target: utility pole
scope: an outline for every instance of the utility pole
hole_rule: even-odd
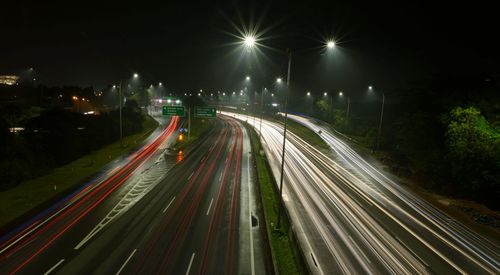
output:
[[[287,134],[287,105],[289,89],[290,79],[290,73],[292,53],[290,49],[288,49],[288,59],[287,80],[285,94],[284,113],[285,111],[284,122],[283,142],[282,153],[281,171],[280,180],[280,189],[279,187],[280,195],[279,194],[280,207],[278,213],[278,218],[276,228],[280,229],[281,221],[281,217],[284,206],[282,195],[283,191],[284,172],[285,156],[286,132]]]
[[[122,81],[120,81],[119,90],[119,118],[120,136],[120,147],[123,147],[123,139],[122,122]]]
[[[385,101],[385,96],[383,91],[382,94],[382,105],[380,119],[378,131],[377,144],[377,150],[378,150],[380,146],[380,142],[381,130],[383,118],[384,109]]]
[[[346,116],[346,120],[350,119],[349,118],[350,104],[350,98],[348,95],[347,100],[348,102]]]
[[[191,109],[189,106],[188,111],[188,141],[190,140],[191,126]]]
[[[261,128],[262,124],[263,108],[263,97],[265,89],[264,87],[261,92],[261,101],[260,110],[261,108],[260,113],[260,119],[259,134],[259,138],[261,138]]]

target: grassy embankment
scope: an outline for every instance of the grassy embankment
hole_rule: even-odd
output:
[[[157,122],[152,118],[147,116],[143,124],[144,128],[142,132],[122,138],[124,146],[120,148],[120,143],[116,142],[91,153],[68,164],[57,168],[48,174],[40,177],[23,182],[17,186],[0,193],[0,228],[7,226],[10,223],[15,223],[30,215],[34,214],[39,211],[58,198],[69,193],[80,185],[84,179],[94,174],[100,170],[111,161],[135,148],[139,144],[158,126]]]
[[[301,255],[299,255],[298,247],[293,243],[288,234],[290,230],[288,222],[285,218],[280,229],[275,229],[274,224],[277,220],[279,205],[279,195],[277,191],[276,184],[273,177],[265,156],[259,153],[262,149],[257,133],[248,127],[251,136],[252,150],[255,161],[256,169],[266,222],[266,227],[268,234],[275,266],[278,270],[279,274],[304,274],[305,270],[300,260]]]
[[[330,150],[330,148],[322,138],[316,133],[310,129],[292,120],[288,119],[287,122],[287,129],[291,132],[295,134],[305,141],[310,145],[321,151],[328,150],[326,151]]]

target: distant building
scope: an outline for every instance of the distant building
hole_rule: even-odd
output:
[[[0,85],[6,85],[10,86],[17,85],[19,81],[20,77],[15,75],[0,75]]]

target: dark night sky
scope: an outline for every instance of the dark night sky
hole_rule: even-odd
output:
[[[170,90],[182,92],[201,88],[207,90],[224,90],[241,86],[241,80],[248,72],[269,83],[273,77],[285,72],[286,57],[271,50],[263,49],[266,58],[260,56],[258,62],[241,59],[234,43],[238,40],[226,33],[238,33],[229,22],[234,22],[238,26],[252,22],[260,22],[261,29],[268,29],[262,43],[274,48],[291,48],[295,51],[292,69],[292,81],[296,87],[318,91],[326,89],[360,90],[370,84],[390,88],[404,83],[409,80],[435,73],[484,74],[499,76],[499,45],[495,8],[486,2],[474,1],[461,4],[456,1],[449,4],[437,4],[429,2],[394,1],[383,4],[378,1],[303,1],[270,1],[259,4],[242,1],[218,1],[198,3],[193,1],[168,1],[110,4],[70,1],[48,4],[44,1],[18,1],[2,6],[0,21],[2,28],[0,74],[16,73],[33,66],[41,82],[50,85],[74,85],[102,87],[138,72],[145,83],[162,81]],[[322,38],[333,34],[340,46],[334,56],[321,55]]]

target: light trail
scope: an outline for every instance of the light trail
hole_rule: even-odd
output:
[[[314,253],[320,266],[316,268],[310,263],[312,273],[377,273],[418,274],[451,272],[468,273],[482,273],[499,274],[499,246],[483,238],[456,222],[450,223],[450,218],[390,179],[367,162],[348,146],[333,135],[327,128],[303,118],[291,115],[288,116],[316,132],[322,130],[321,136],[332,149],[333,155],[329,156],[314,148],[292,133],[287,137],[288,142],[285,166],[285,181],[283,193],[288,199],[285,204],[305,254]],[[262,120],[262,142],[275,178],[279,178],[279,166],[281,162],[282,134],[282,125],[266,120]],[[249,116],[230,113],[224,114],[246,121],[258,131],[260,124]]]

